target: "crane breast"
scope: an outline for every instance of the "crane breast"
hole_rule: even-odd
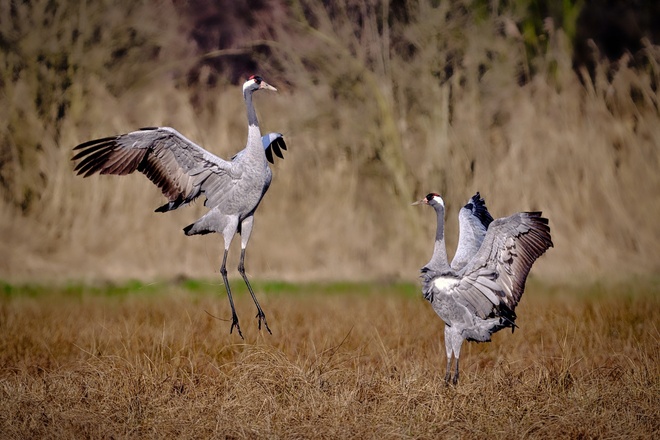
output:
[[[455,278],[451,277],[441,277],[436,278],[433,282],[433,286],[440,292],[448,294],[450,289],[459,284],[459,280]]]

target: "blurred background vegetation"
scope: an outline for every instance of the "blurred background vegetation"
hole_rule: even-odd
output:
[[[221,237],[185,237],[181,229],[204,213],[203,204],[164,215],[153,212],[163,197],[143,176],[95,176],[85,180],[73,174],[72,148],[82,141],[154,125],[169,125],[226,159],[245,146],[246,122],[240,86],[247,76],[257,72],[281,91],[277,94],[259,94],[255,101],[263,131],[284,132],[289,148],[285,160],[274,164],[274,182],[260,209],[246,268],[255,277],[290,280],[356,279],[413,280],[430,255],[435,221],[432,211],[409,206],[430,191],[442,193],[448,205],[449,253],[457,241],[456,212],[475,191],[481,191],[496,218],[524,210],[541,210],[550,219],[555,247],[537,263],[532,275],[548,279],[585,280],[660,274],[660,198],[660,110],[659,106],[660,8],[656,2],[607,1],[463,0],[442,1],[314,0],[203,1],[165,0],[0,0],[0,278],[10,280],[168,279],[182,277],[213,277],[219,266]]]

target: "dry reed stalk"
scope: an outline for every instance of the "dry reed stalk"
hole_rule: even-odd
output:
[[[247,270],[257,276],[290,280],[335,279],[415,279],[420,265],[428,259],[434,223],[425,212],[412,210],[407,203],[433,190],[442,193],[448,204],[448,239],[450,250],[457,240],[456,212],[469,196],[479,189],[496,217],[539,208],[550,220],[556,247],[536,265],[532,274],[547,279],[613,279],[660,271],[660,240],[655,223],[660,207],[654,196],[660,184],[660,129],[658,107],[658,48],[649,44],[645,53],[650,69],[631,70],[624,61],[598,64],[593,82],[571,70],[570,45],[560,28],[547,33],[547,50],[528,60],[518,40],[497,34],[497,17],[480,20],[456,3],[410,5],[405,23],[373,2],[348,2],[333,12],[317,2],[300,1],[299,15],[276,27],[263,74],[282,89],[278,97],[256,103],[264,130],[284,132],[291,149],[286,158],[274,167],[275,180],[261,208]],[[192,64],[193,51],[179,35],[177,14],[153,15],[145,3],[135,4],[126,22],[120,9],[74,10],[60,3],[54,20],[48,27],[38,20],[51,2],[33,2],[18,9],[41,8],[39,14],[22,13],[13,25],[27,36],[20,53],[29,60],[47,59],[45,63],[18,64],[13,53],[2,53],[8,67],[2,74],[6,92],[0,98],[1,173],[4,184],[0,207],[0,253],[0,278],[14,280],[41,279],[169,279],[181,276],[212,278],[219,265],[221,241],[205,238],[185,238],[180,229],[203,213],[202,204],[165,215],[152,213],[162,197],[141,175],[124,178],[98,176],[83,180],[73,175],[69,149],[81,141],[150,125],[170,125],[220,156],[229,157],[244,145],[245,121],[239,87],[224,84],[187,89],[179,74]],[[126,39],[135,23],[143,24],[134,44]],[[112,47],[131,47],[114,65]],[[531,67],[534,74],[521,87],[520,72]],[[63,72],[56,69],[58,57],[65,57],[70,67]],[[103,18],[106,25],[94,41],[94,24]],[[76,44],[70,41],[72,28],[82,33]],[[43,100],[45,113],[34,104],[44,91]],[[57,118],[59,102],[66,104],[64,116]],[[16,79],[10,66],[25,68]],[[51,35],[47,46],[34,43]],[[368,21],[352,19],[367,12]]]

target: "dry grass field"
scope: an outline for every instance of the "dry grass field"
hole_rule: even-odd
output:
[[[229,308],[220,283],[139,284],[92,287],[48,287],[3,285],[0,301],[0,438],[330,438],[564,438],[569,439],[658,438],[660,432],[660,300],[657,277],[621,284],[581,286],[549,285],[532,280],[518,310],[520,327],[514,334],[499,332],[490,344],[467,343],[462,354],[462,379],[457,387],[445,386],[441,323],[413,284],[312,284],[254,283],[274,334],[258,333],[251,297],[236,284],[238,310],[246,340],[228,334],[229,324],[210,315],[229,318]]]
[[[607,59],[594,42],[588,48],[589,67],[573,64],[577,18],[583,5],[598,8],[598,2],[494,1],[266,0],[253,2],[154,0],[34,0],[0,2],[0,438],[551,438],[660,438],[660,147],[660,45],[650,37],[637,40],[635,51]],[[147,126],[171,126],[220,157],[229,158],[245,145],[246,121],[240,83],[256,72],[280,91],[254,97],[263,132],[282,132],[290,149],[273,167],[274,181],[259,209],[245,264],[274,334],[258,332],[252,302],[236,272],[239,239],[234,241],[228,263],[245,341],[229,333],[229,308],[218,273],[222,246],[220,236],[185,237],[181,229],[206,212],[201,202],[165,215],[152,212],[165,200],[143,175],[79,177],[73,172],[72,147],[82,142]],[[521,305],[516,333],[499,332],[491,344],[464,344],[459,387],[445,387],[442,324],[419,293],[418,270],[429,259],[436,222],[432,210],[409,205],[433,190],[447,201],[447,240],[450,258],[458,238],[456,212],[478,190],[495,218],[526,210],[540,210],[549,218],[554,248],[537,261]],[[550,18],[541,5],[556,7]]]

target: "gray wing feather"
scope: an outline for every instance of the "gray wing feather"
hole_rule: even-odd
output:
[[[491,281],[492,273],[487,270],[477,270],[468,275],[464,276],[456,287],[450,292],[456,301],[466,307],[473,313],[479,317],[485,319],[496,314],[500,303],[500,299],[498,294],[502,289],[495,283]]]
[[[71,159],[78,162],[74,170],[86,177],[95,173],[124,175],[139,171],[146,175],[155,185],[159,187],[169,202],[156,210],[162,212],[171,210],[191,202],[203,192],[208,196],[212,191],[220,191],[229,186],[231,180],[240,177],[241,171],[240,166],[217,157],[188,139],[171,127],[144,128],[144,129],[126,134],[94,140],[79,145],[73,150],[81,150]],[[212,190],[207,187],[207,183],[212,176]]]
[[[513,311],[520,300],[523,293],[527,276],[535,260],[539,257],[549,248],[553,246],[547,219],[542,217],[540,212],[523,212],[508,217],[495,220],[489,227],[481,247],[466,267],[464,281],[472,285],[485,295],[489,300],[493,298]],[[484,289],[492,294],[484,293]]]
[[[205,181],[202,190],[207,199],[204,205],[210,208],[212,207],[221,205],[224,201],[231,197],[234,191],[236,180],[230,178],[226,175],[211,173]]]

